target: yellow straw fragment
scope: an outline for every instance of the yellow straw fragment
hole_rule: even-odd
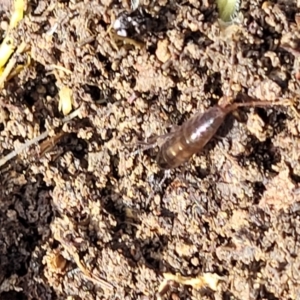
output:
[[[22,20],[24,16],[25,4],[25,0],[15,0],[14,3],[14,11],[11,18],[10,22],[9,29],[12,29],[16,27],[19,22],[20,21]]]
[[[25,42],[22,42],[17,49],[14,55],[13,56],[9,61],[5,67],[5,70],[4,68],[0,68],[0,70],[3,72],[0,72],[0,88],[2,88],[5,82],[6,82],[10,75],[12,71],[15,66],[17,61],[15,56],[18,54],[23,53],[24,50],[25,52],[26,46]]]
[[[26,0],[15,0],[14,3],[14,11],[11,18],[8,31],[6,34],[6,36],[2,42],[0,46],[0,75],[3,71],[3,68],[13,53],[15,49],[15,45],[13,44],[13,40],[9,33],[10,30],[16,27],[20,20],[22,20],[24,15],[25,1]]]
[[[14,51],[15,47],[13,46],[13,42],[11,37],[7,36],[8,37],[5,37],[1,45],[0,46],[0,68],[3,72],[3,68],[4,66],[7,62]]]
[[[59,105],[58,109],[65,115],[69,114],[72,109],[73,99],[73,95],[72,91],[69,87],[65,86],[64,86],[60,89],[59,94]]]

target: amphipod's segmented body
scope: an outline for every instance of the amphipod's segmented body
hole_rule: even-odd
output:
[[[273,105],[291,105],[291,101],[287,100],[277,103],[265,101],[253,101],[246,103],[235,103],[225,106],[216,105],[216,106],[210,108],[202,113],[198,113],[193,116],[182,125],[180,126],[178,130],[170,134],[166,140],[161,146],[158,153],[157,160],[159,167],[166,170],[175,168],[185,163],[195,154],[202,150],[205,145],[210,141],[222,124],[228,113],[232,112],[239,107],[243,107],[247,106],[251,107],[263,107]]]
[[[223,108],[219,106],[213,106],[203,113],[198,113],[185,122],[177,131],[171,134],[171,135],[160,148],[157,158],[157,162],[160,168],[165,169],[172,169],[177,167],[188,161],[192,156],[203,148],[212,138],[222,124],[228,112],[232,110],[232,107],[227,108]]]

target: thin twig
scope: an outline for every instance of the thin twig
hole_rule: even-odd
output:
[[[11,152],[1,159],[0,160],[0,167],[7,163],[10,160],[21,153],[23,151],[28,148],[34,144],[35,144],[46,138],[49,134],[49,132],[47,129],[46,131],[29,141],[23,144],[19,147]],[[65,123],[69,122],[71,120],[77,116],[81,108],[80,106],[79,108],[74,111],[67,116],[62,119],[62,122]]]
[[[95,274],[89,270],[81,260],[74,245],[63,238],[63,236],[62,232],[59,232],[59,234],[55,234],[55,239],[56,239],[62,244],[65,249],[73,258],[77,266],[81,271],[86,279],[90,280],[94,283],[99,285],[103,288],[112,291],[114,290],[114,286],[103,278],[102,279],[99,275]]]

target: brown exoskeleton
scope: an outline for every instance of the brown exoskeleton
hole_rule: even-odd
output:
[[[244,103],[237,103],[220,105],[216,105],[206,110],[206,111],[197,113],[180,126],[175,131],[163,136],[163,140],[160,145],[157,157],[157,163],[161,169],[168,170],[176,168],[189,161],[190,158],[195,154],[201,151],[204,147],[214,136],[217,131],[223,123],[227,115],[239,107],[262,107],[276,105],[291,105],[291,100],[285,100],[281,102],[260,101],[252,99],[250,102]],[[154,146],[156,145],[157,139]]]

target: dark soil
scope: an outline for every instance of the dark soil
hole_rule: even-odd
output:
[[[244,18],[240,27],[220,30],[216,6],[213,1],[159,1],[139,3],[144,15],[139,12],[130,13],[130,3],[110,0],[60,1],[29,1],[25,16],[15,31],[15,41],[28,43],[28,51],[17,58],[22,64],[31,56],[31,62],[0,91],[0,141],[2,157],[49,129],[49,137],[37,145],[30,147],[0,168],[0,299],[154,299],[166,272],[193,278],[208,272],[222,277],[215,292],[208,283],[203,289],[174,283],[169,291],[160,296],[165,299],[300,299],[300,153],[299,90],[298,49],[300,32],[299,1],[278,2],[244,1],[240,10]],[[278,101],[293,99],[293,106],[272,106],[261,108],[241,108],[229,116],[215,138],[186,167],[173,170],[162,186],[157,187],[164,175],[155,162],[157,148],[137,153],[138,141],[147,141],[151,136],[164,134],[174,125],[180,125],[192,115],[216,104],[224,96],[237,102],[236,95],[247,95],[261,100]],[[63,116],[59,109],[59,92],[63,85],[72,89],[74,97],[73,109],[82,107],[79,116],[62,125]],[[127,18],[129,14],[136,22],[128,30],[126,39],[107,30],[121,14]],[[1,1],[0,10],[2,34],[10,17],[11,7],[8,1]]]

